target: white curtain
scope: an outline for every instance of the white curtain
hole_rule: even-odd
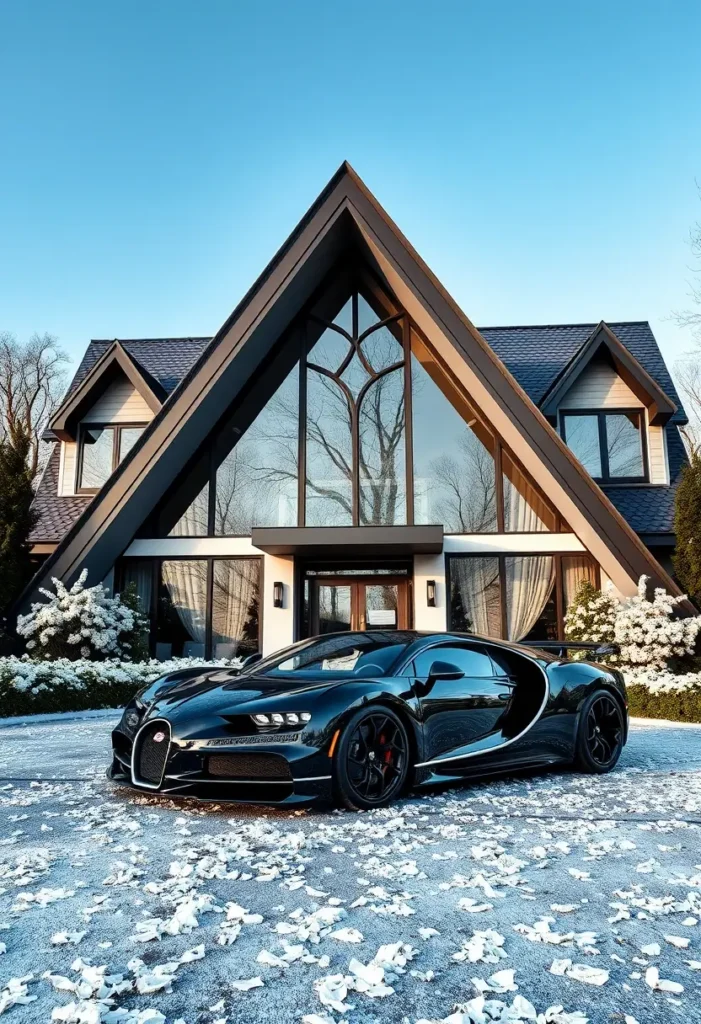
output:
[[[450,569],[452,588],[458,592],[453,596],[459,598],[465,621],[456,627],[487,636],[499,637],[501,633],[501,625],[499,567],[498,559],[494,557],[458,557],[450,560]]]
[[[249,640],[251,648],[255,649],[256,637],[248,634],[256,633],[258,617],[256,605],[258,594],[260,563],[258,559],[230,559],[214,561],[213,601],[212,614],[213,653],[215,657],[234,657],[242,641]]]
[[[551,555],[505,558],[507,613],[507,639],[517,641],[528,635],[542,614],[555,584],[554,560]]]
[[[167,588],[170,599],[184,628],[192,639],[204,649],[206,637],[206,612],[207,564],[206,560],[175,560],[162,562],[162,579]]]
[[[587,580],[595,584],[595,567],[589,556],[568,556],[562,558],[562,570],[565,607],[566,612],[574,600],[577,590],[582,581]]]
[[[553,514],[538,491],[505,452],[503,458],[504,514],[506,532],[540,532],[554,530]]]

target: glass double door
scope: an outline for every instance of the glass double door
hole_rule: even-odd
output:
[[[359,577],[318,578],[313,581],[311,597],[311,635],[349,631],[408,629],[408,582],[406,578],[397,578],[373,575],[365,578]]]

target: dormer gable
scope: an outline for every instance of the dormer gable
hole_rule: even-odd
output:
[[[123,391],[127,385],[129,391],[138,394],[149,413],[148,420],[160,409],[166,396],[162,386],[116,339],[78,385],[67,396],[53,415],[44,436],[46,440],[76,441],[80,422],[85,422],[88,415],[93,418],[108,394]],[[100,414],[103,421],[104,410]]]
[[[663,426],[677,411],[676,405],[618,338],[605,322],[601,321],[547,390],[540,403],[541,411],[553,422],[566,397],[571,399],[583,374],[591,375],[591,366],[602,367],[601,383],[605,384],[608,375],[611,389],[619,387],[623,398],[629,399],[629,395],[635,396],[635,405],[646,407],[650,425]],[[610,373],[606,373],[606,367],[610,367]]]

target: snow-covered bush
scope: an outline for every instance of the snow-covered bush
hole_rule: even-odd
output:
[[[206,661],[184,657],[163,662],[155,660],[140,662],[70,660],[66,659],[38,662],[25,656],[0,658],[0,717],[30,713],[95,709],[105,707],[118,707],[128,702],[138,690],[165,674],[189,668],[221,667],[232,668],[240,667],[241,659]]]
[[[590,582],[584,581],[578,589],[576,597],[565,618],[565,632],[568,639],[579,641],[614,642],[620,646],[620,656],[610,656],[608,660],[627,668],[646,668],[659,671],[671,668],[681,659],[686,659],[695,654],[701,629],[701,616],[680,617],[677,612],[685,597],[672,598],[664,589],[656,588],[652,601],[647,598],[649,577],[641,576],[637,596],[619,599],[612,592],[611,587],[603,593],[595,589]]]
[[[638,595],[620,601],[615,621],[614,640],[621,648],[620,661],[622,665],[639,666],[660,670],[669,666],[672,661],[694,655],[701,628],[701,616],[674,617],[685,597],[672,598],[663,588],[655,588],[653,601],[647,600],[648,576],[641,576],[638,586]]]
[[[32,657],[44,660],[69,659],[88,659],[95,661],[116,657],[128,659],[137,653],[145,621],[133,604],[123,602],[119,595],[110,598],[108,589],[101,584],[86,588],[87,570],[83,571],[77,580],[69,590],[59,579],[52,578],[56,593],[42,588],[40,592],[48,601],[34,603],[27,615],[17,617],[17,633],[26,640],[26,646]]]

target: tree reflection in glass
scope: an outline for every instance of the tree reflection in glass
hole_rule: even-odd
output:
[[[496,488],[493,437],[459,394],[452,387],[425,347],[416,339],[416,355],[412,355],[412,381],[414,480],[414,515],[416,524],[442,523],[446,533],[484,533],[497,532]]]
[[[219,466],[216,473],[215,521],[214,525],[215,535],[249,535],[253,526],[291,526],[297,524],[297,486],[298,464],[297,439],[299,371],[296,366]]]
[[[370,306],[359,295],[357,320],[370,334],[363,334],[348,328],[348,303],[330,327],[325,330],[308,355],[306,445],[306,525],[351,525],[354,521],[354,481],[357,473],[359,525],[391,525],[406,522],[406,500],[404,440],[405,428],[403,366],[404,355],[399,324],[380,326]],[[357,468],[354,464],[354,434],[357,430]]]

